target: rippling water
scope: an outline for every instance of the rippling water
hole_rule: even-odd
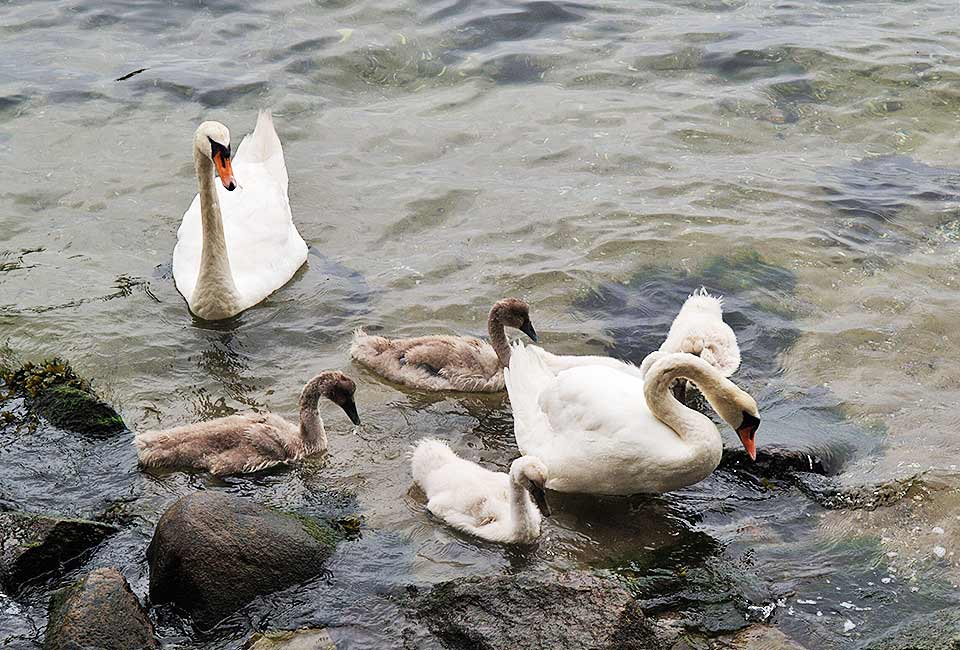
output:
[[[722,553],[759,582],[748,591],[757,608],[774,603],[770,621],[793,638],[817,648],[857,647],[914,615],[956,604],[960,373],[956,328],[960,314],[960,170],[955,166],[960,110],[960,10],[955,0],[908,2],[607,1],[603,3],[369,0],[230,2],[0,2],[0,341],[22,357],[65,355],[116,405],[132,428],[168,426],[254,406],[293,415],[301,383],[321,367],[345,368],[357,379],[363,427],[351,434],[341,413],[328,414],[332,455],[289,471],[221,482],[200,476],[140,474],[127,437],[105,443],[5,432],[0,440],[0,499],[28,508],[92,516],[119,499],[132,499],[135,523],[90,561],[119,565],[142,596],[148,583],[143,551],[159,513],[177,497],[200,487],[228,490],[289,508],[319,508],[329,490],[353,494],[369,530],[361,541],[342,546],[326,579],[256,604],[212,640],[191,640],[175,621],[160,620],[163,635],[193,647],[231,647],[251,629],[328,624],[340,648],[396,648],[399,613],[387,594],[401,585],[523,568],[610,567],[643,572],[655,556],[670,566]],[[758,397],[765,415],[759,443],[819,452],[847,483],[874,483],[930,470],[927,496],[875,511],[825,511],[791,487],[756,485],[727,470],[684,492],[655,499],[594,501],[563,498],[538,550],[521,554],[465,539],[429,521],[410,487],[405,451],[421,435],[442,436],[471,458],[504,468],[515,453],[508,403],[499,397],[424,396],[388,387],[348,362],[348,333],[357,326],[398,334],[483,331],[487,309],[500,296],[524,296],[547,348],[566,353],[610,352],[636,361],[659,343],[685,293],[701,285],[724,293],[746,355],[739,381]],[[312,250],[307,267],[271,299],[227,323],[192,321],[169,273],[176,228],[196,189],[190,146],[193,129],[203,119],[220,119],[238,136],[251,130],[259,107],[272,106],[285,148],[294,218]],[[11,609],[8,639],[33,640],[46,615],[29,601]]]

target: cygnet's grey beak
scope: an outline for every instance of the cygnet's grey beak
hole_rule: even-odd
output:
[[[529,337],[534,343],[538,343],[538,337],[536,331],[528,317],[518,329]]]
[[[548,517],[551,515],[551,511],[546,499],[546,494],[543,486],[537,484],[531,481],[529,484],[528,490],[536,505],[544,517]]]
[[[355,402],[351,397],[348,402],[347,402],[341,406],[350,419],[354,425],[360,425],[361,423],[360,419]]]

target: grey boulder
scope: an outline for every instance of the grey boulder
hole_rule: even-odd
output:
[[[652,650],[661,646],[638,604],[627,590],[614,578],[581,571],[572,571],[557,575],[529,575],[464,578],[438,584],[424,595],[414,594],[412,605],[415,615],[446,648],[468,650],[514,650],[518,648],[549,648],[553,650]]]
[[[150,596],[152,604],[172,603],[189,614],[199,628],[209,628],[255,598],[308,580],[319,574],[340,538],[337,530],[312,519],[279,511],[227,494],[205,491],[191,494],[178,500],[161,517],[147,551],[150,573]]]

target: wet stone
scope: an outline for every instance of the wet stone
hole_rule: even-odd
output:
[[[424,594],[414,587],[409,588],[411,604],[417,618],[448,648],[459,650],[514,650],[518,648],[537,648],[597,650],[651,650],[661,648],[660,642],[646,622],[643,612],[629,592],[614,578],[580,571],[555,575],[526,575],[464,578],[438,584]]]
[[[243,650],[337,650],[335,645],[327,631],[323,629],[302,629],[293,631],[275,631],[256,634],[243,646]]]
[[[93,571],[76,583],[55,592],[51,597],[49,620],[46,630],[44,646],[45,650],[76,650],[95,647],[99,650],[127,650],[156,649],[160,647],[155,638],[152,623],[124,577],[115,568],[101,568]]]
[[[809,497],[825,508],[834,509],[861,509],[872,510],[890,505],[923,492],[924,479],[922,474],[876,484],[853,486],[844,485],[837,478],[801,472],[797,472],[791,477],[796,485]]]
[[[312,579],[320,573],[342,535],[340,531],[313,519],[279,511],[230,495],[214,492],[198,492],[179,499],[161,517],[147,552],[150,569],[150,597],[153,604],[172,603],[190,615],[199,628],[210,628],[223,618],[257,597]]]
[[[0,513],[0,585],[6,590],[15,593],[29,582],[57,576],[77,564],[85,552],[96,546],[119,529],[113,526],[92,521],[10,511]]]

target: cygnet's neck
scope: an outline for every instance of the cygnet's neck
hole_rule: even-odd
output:
[[[301,395],[299,403],[300,413],[300,434],[305,449],[310,453],[314,453],[326,450],[328,445],[328,441],[322,419],[318,411],[320,400],[324,395],[327,384],[327,379],[321,376],[313,379],[306,385]]]
[[[497,355],[500,367],[503,368],[509,367],[510,357],[510,346],[505,331],[504,325],[497,309],[492,309],[488,317],[488,333],[491,345]]]

